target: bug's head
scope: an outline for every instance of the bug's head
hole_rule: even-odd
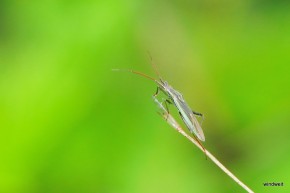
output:
[[[163,79],[159,77],[159,84],[163,86],[163,87],[167,87],[168,86],[168,82],[163,80]]]
[[[163,91],[167,91],[170,86],[169,86],[168,82],[163,80],[161,78],[157,81],[155,82],[157,83],[159,88]]]

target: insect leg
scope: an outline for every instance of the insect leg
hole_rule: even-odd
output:
[[[203,117],[203,114],[198,112],[192,111],[193,114]]]
[[[167,102],[168,99],[164,99],[160,102],[159,103],[158,99],[154,96],[152,97],[155,102],[158,106],[163,112],[164,113],[158,112],[159,116],[160,114],[167,122],[169,115],[169,110],[167,104],[168,100]],[[163,103],[165,102],[165,108],[163,104]]]
[[[158,95],[159,91],[159,87],[157,87],[156,93],[152,96],[155,97]]]
[[[167,100],[166,98],[166,102],[169,104],[172,104],[172,102],[169,97]]]
[[[168,104],[172,104],[172,102],[168,99],[167,99],[161,103],[165,103],[165,107],[167,112],[166,122],[167,121],[169,113],[171,113],[169,111]]]
[[[203,114],[198,112],[192,111],[192,113],[196,115],[201,117],[202,119],[201,124],[202,126],[202,122],[204,121],[204,115]]]
[[[194,134],[193,136],[197,142],[202,148],[204,152],[206,160],[207,160],[206,148],[205,150],[205,148],[197,138]]]

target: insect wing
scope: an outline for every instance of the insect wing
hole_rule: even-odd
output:
[[[180,113],[180,115],[182,118],[184,122],[190,131],[192,133],[196,135],[201,141],[205,141],[205,139],[203,131],[200,125],[192,111],[183,99],[178,97],[173,97],[173,100]]]
[[[191,112],[190,114],[191,120],[198,133],[197,137],[198,135],[198,137],[201,141],[205,141],[205,137],[202,129],[198,121],[197,120],[195,115]]]

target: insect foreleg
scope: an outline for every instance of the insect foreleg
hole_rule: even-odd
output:
[[[159,87],[157,85],[157,88],[156,93],[152,96],[156,97],[158,95],[159,91]]]

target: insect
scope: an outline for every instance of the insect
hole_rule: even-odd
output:
[[[169,114],[168,105],[166,104],[174,104],[178,111],[180,116],[187,127],[191,133],[193,133],[199,140],[204,141],[205,141],[205,137],[202,129],[197,119],[196,120],[196,116],[201,116],[203,119],[203,115],[200,113],[192,111],[191,109],[184,99],[181,93],[180,93],[171,86],[167,83],[169,82],[163,80],[160,76],[155,65],[152,61],[151,57],[151,62],[156,74],[158,77],[158,79],[155,79],[147,75],[137,71],[133,70],[125,70],[130,72],[144,77],[148,79],[152,80],[157,84],[157,88],[156,92],[153,96],[154,98],[159,94],[159,90],[161,90],[168,98],[162,102],[161,103],[165,102],[165,103],[168,115]],[[120,69],[114,69],[112,70],[119,71],[120,71]]]

